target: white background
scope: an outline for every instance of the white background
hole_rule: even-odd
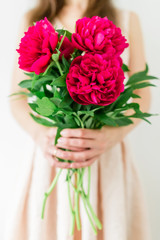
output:
[[[20,20],[26,10],[34,4],[34,0],[13,0],[15,1],[4,0],[0,9],[0,34],[1,32],[0,41],[0,115],[1,113],[0,122],[0,197],[0,239],[3,239],[4,219],[7,217],[5,213],[12,204],[12,196],[14,193],[14,189],[21,171],[25,166],[30,155],[27,155],[26,148],[31,148],[33,143],[30,139],[17,124],[10,114],[8,103],[8,98],[12,68],[15,50],[16,37]],[[145,123],[141,123],[131,134],[131,139],[135,156],[135,161],[140,173],[143,186],[145,191],[149,212],[150,219],[152,230],[152,235],[154,240],[160,240],[160,234],[159,228],[160,218],[160,135],[160,117],[153,117],[151,126]],[[115,0],[116,5],[122,8],[126,8],[137,12],[140,18],[144,36],[147,61],[150,67],[150,73],[154,75],[160,76],[160,62],[159,58],[160,52],[160,2],[156,0],[149,1],[145,0]],[[152,89],[152,103],[151,112],[157,113],[160,112],[160,84],[158,84],[158,88]]]

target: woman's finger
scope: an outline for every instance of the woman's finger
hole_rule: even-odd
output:
[[[99,148],[99,145],[98,145],[96,140],[94,139],[77,138],[69,138],[61,137],[58,139],[58,144],[56,145],[62,148],[64,147],[62,146],[71,147],[83,148],[82,149],[85,147],[86,148]]]
[[[101,130],[97,129],[85,129],[80,128],[76,129],[63,129],[61,132],[61,136],[64,137],[70,137],[81,138],[85,138],[90,139],[99,138],[101,134]]]
[[[71,167],[70,168],[70,163],[66,162],[60,162],[58,159],[54,158],[54,166],[59,168],[66,169],[70,169]]]
[[[94,163],[94,160],[95,162],[98,158],[98,156],[96,156],[84,162],[75,162],[71,163],[65,162],[60,162],[57,158],[53,156],[48,153],[47,152],[46,157],[52,167],[54,167],[52,166],[64,169],[81,168],[87,167]]]
[[[79,163],[81,162],[68,163],[60,162],[57,160],[55,160],[55,165],[53,166],[60,168],[70,169],[74,168],[77,169],[87,167],[93,164],[98,158],[98,156],[95,156],[95,157],[88,160],[88,161],[83,162]]]
[[[46,158],[49,162],[52,167],[54,166],[55,167],[64,168],[64,169],[68,168],[69,170],[70,166],[70,163],[65,162],[61,162],[56,158],[50,154],[48,153],[46,153],[45,156]]]
[[[64,151],[58,148],[54,147],[55,148],[50,148],[48,149],[49,153],[57,157],[65,160],[69,160],[78,162],[82,162],[87,160],[88,159],[92,158],[97,155],[100,154],[100,151],[94,150],[96,149],[91,149],[83,151],[76,152],[70,151]]]
[[[76,152],[79,151],[83,151],[87,149],[87,148],[76,147],[64,145],[65,144],[57,144],[56,147],[61,148],[68,150],[71,150]]]
[[[84,162],[79,163],[77,162],[71,163],[70,166],[72,168],[82,168],[87,167],[93,164],[98,158],[98,156],[96,156]]]

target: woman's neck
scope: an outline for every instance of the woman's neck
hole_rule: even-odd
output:
[[[88,4],[88,0],[66,0],[66,5],[78,8],[82,9],[86,9]]]

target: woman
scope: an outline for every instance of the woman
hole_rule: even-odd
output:
[[[57,129],[44,127],[35,123],[29,115],[30,110],[26,99],[22,99],[18,101],[11,101],[11,109],[14,116],[19,123],[33,139],[35,142],[35,150],[28,175],[24,180],[24,185],[22,186],[21,197],[17,199],[18,207],[14,221],[10,225],[11,229],[8,229],[8,235],[5,240],[66,240],[70,239],[83,240],[145,240],[149,239],[147,220],[145,213],[143,198],[139,181],[132,159],[126,136],[137,126],[140,120],[134,120],[134,124],[126,127],[104,127],[100,130],[74,129],[67,129],[62,131],[58,144],[54,146],[54,139]],[[94,15],[105,16],[120,26],[130,45],[123,55],[124,62],[129,65],[130,74],[144,69],[145,65],[145,60],[142,36],[140,25],[137,15],[131,12],[119,10],[114,8],[109,0],[65,0],[41,0],[38,6],[28,13],[26,15],[20,31],[19,41],[27,27],[34,22],[47,16],[54,26],[63,27],[74,33],[76,20],[84,16],[90,17]],[[69,237],[70,216],[69,211],[65,180],[65,170],[63,173],[56,187],[48,201],[45,216],[45,220],[41,221],[40,217],[43,195],[55,175],[56,167],[65,168],[73,168],[86,167],[91,165],[92,178],[91,189],[91,202],[95,210],[103,225],[103,230],[98,232],[98,237],[94,235],[82,205],[80,208],[82,232],[75,231],[74,238]],[[148,88],[135,91],[142,97],[138,101],[141,107],[142,111],[148,111],[150,100],[150,93]],[[26,78],[20,69],[19,71],[16,58],[11,92],[18,92],[18,83],[22,80]],[[56,163],[55,157],[72,160],[75,163]],[[73,150],[71,151],[64,151],[60,148]],[[47,161],[49,159],[50,166]]]

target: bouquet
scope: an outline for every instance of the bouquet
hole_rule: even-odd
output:
[[[148,75],[148,67],[146,64],[146,69],[131,76],[124,85],[125,73],[129,71],[128,67],[122,62],[121,55],[129,45],[126,39],[121,33],[121,29],[117,27],[106,17],[102,18],[97,16],[90,18],[85,17],[76,21],[76,30],[73,34],[66,30],[62,29],[55,29],[50,22],[46,18],[37,22],[30,26],[22,39],[17,51],[19,54],[19,66],[29,78],[20,82],[19,85],[22,89],[28,89],[14,94],[26,95],[32,99],[28,103],[32,111],[30,114],[34,121],[48,127],[57,127],[57,132],[55,140],[55,146],[63,128],[77,128],[100,129],[105,125],[117,127],[125,126],[133,123],[132,118],[139,118],[149,122],[147,118],[152,114],[142,112],[138,103],[131,102],[131,99],[141,98],[135,94],[134,90],[155,85],[146,80],[158,78]],[[79,210],[79,198],[82,198],[88,217],[94,232],[97,234],[97,229],[101,229],[102,225],[94,212],[90,203],[90,189],[91,167],[78,169],[67,169],[66,184],[68,184],[68,196],[72,219],[70,234],[74,233],[75,222],[79,231],[81,228]],[[45,193],[42,211],[42,218],[44,217],[44,213],[46,201],[53,189],[63,169],[60,168],[48,191]],[[86,170],[88,171],[88,192],[85,191],[83,185],[83,177]],[[72,202],[70,192],[71,187],[74,191],[74,203]],[[133,115],[126,115],[129,109],[133,110]],[[76,185],[73,185],[72,180],[76,175]],[[63,162],[71,160],[57,159]]]

